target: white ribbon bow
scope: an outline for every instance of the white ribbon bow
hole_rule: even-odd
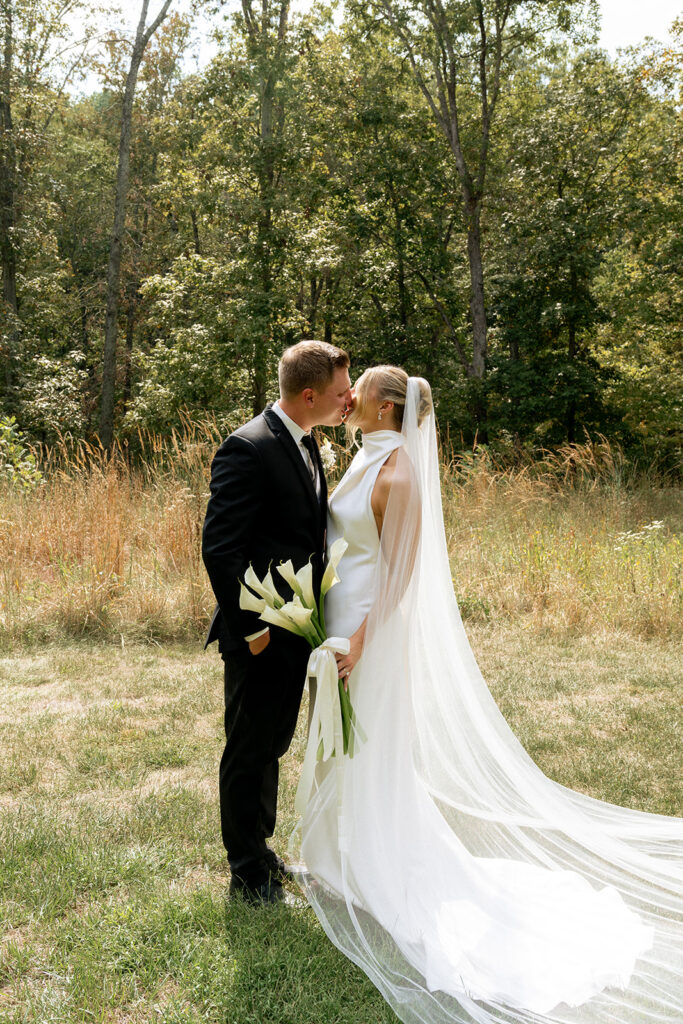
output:
[[[337,755],[338,773],[343,771],[343,730],[338,688],[339,677],[335,654],[348,655],[351,644],[347,638],[330,637],[311,652],[307,667],[306,679],[315,678],[317,682],[316,695],[310,723],[308,741],[295,801],[295,809],[301,816],[305,812],[313,787],[319,747],[322,741],[322,761],[328,760],[333,753]],[[341,788],[337,796],[341,800]],[[338,786],[342,783],[339,777]]]

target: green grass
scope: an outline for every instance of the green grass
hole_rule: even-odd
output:
[[[216,775],[222,736],[222,679],[218,658],[193,646],[107,646],[82,643],[25,651],[0,659],[0,1021],[9,1023],[154,1022],[189,1024],[389,1024],[396,1019],[369,981],[329,943],[311,911],[305,904],[258,910],[224,901],[228,875],[219,833]],[[676,749],[682,718],[675,644],[612,634],[565,639],[487,623],[468,627],[481,666],[508,721],[543,770],[565,784],[611,801],[662,813],[683,814],[683,788]],[[274,845],[283,852],[294,820],[292,802],[304,742],[301,730],[283,767],[279,826]]]

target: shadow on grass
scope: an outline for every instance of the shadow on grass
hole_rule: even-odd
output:
[[[333,946],[324,934],[313,912],[303,899],[297,899],[296,905],[254,908],[240,900],[228,902],[224,916],[226,941],[233,967],[230,1004],[226,1009],[225,1024],[318,1024],[323,1021],[327,1024],[393,1024],[397,1019],[365,975]]]
[[[59,823],[48,815],[23,813],[21,823],[5,814],[2,831],[0,893],[5,941],[0,949],[0,1000],[7,1023],[37,1024],[51,1018],[67,1024],[88,1019],[154,1020],[169,1024],[391,1024],[397,1020],[367,978],[328,941],[310,908],[304,902],[273,907],[253,907],[241,901],[225,902],[226,878],[206,866],[193,874],[180,845],[141,840],[112,827],[109,842],[104,841],[102,822]]]

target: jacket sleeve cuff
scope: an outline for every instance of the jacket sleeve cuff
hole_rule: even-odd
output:
[[[264,635],[269,632],[269,627],[265,627],[265,628],[257,632],[245,637],[244,638],[246,642],[250,642]]]

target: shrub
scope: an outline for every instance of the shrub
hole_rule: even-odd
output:
[[[42,483],[43,477],[37,466],[35,456],[28,447],[25,439],[17,427],[16,418],[12,417],[0,417],[0,480],[8,480],[13,484],[29,490]]]

